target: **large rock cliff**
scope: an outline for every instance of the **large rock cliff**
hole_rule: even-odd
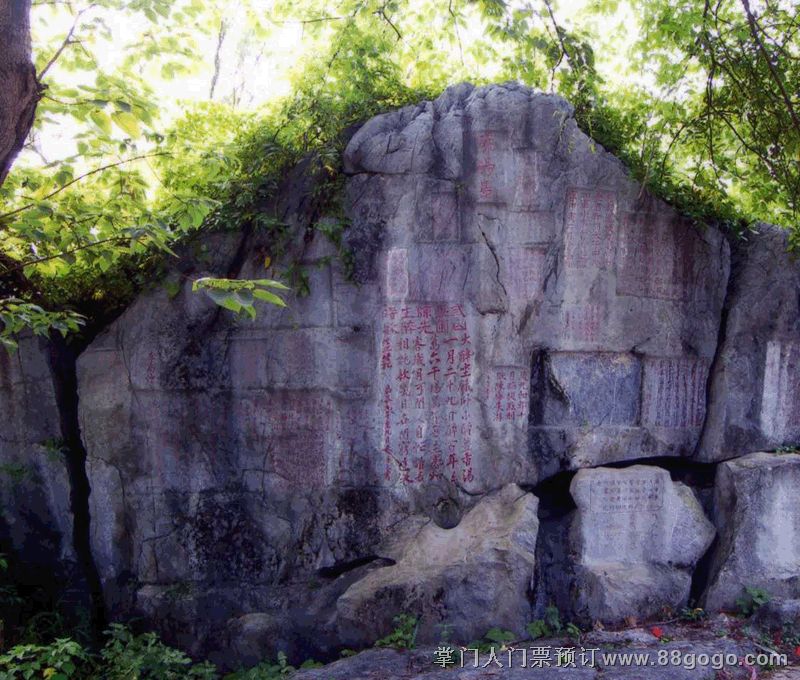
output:
[[[145,615],[173,641],[220,662],[253,661],[279,649],[298,654],[333,651],[345,641],[364,643],[387,632],[393,615],[404,611],[422,616],[421,636],[435,640],[437,626],[455,625],[460,637],[479,637],[492,622],[519,629],[551,600],[575,617],[610,621],[686,605],[690,594],[702,596],[711,553],[736,543],[735,532],[762,504],[715,502],[711,488],[716,462],[794,443],[800,438],[799,267],[787,258],[782,232],[767,225],[745,245],[687,220],[631,180],[623,165],[579,130],[565,101],[512,85],[478,88],[462,84],[435,100],[376,117],[356,131],[345,152],[348,225],[343,238],[355,256],[344,262],[319,232],[303,232],[313,187],[294,176],[273,209],[299,232],[289,251],[264,271],[269,237],[253,233],[204,236],[195,256],[171,274],[182,287],[175,297],[160,289],[144,293],[77,360],[80,427],[87,454],[91,544],[107,607],[113,616]],[[311,294],[290,297],[287,310],[264,306],[252,322],[236,319],[190,289],[193,280],[206,275],[265,278],[291,267],[307,269]],[[720,579],[733,592],[750,577],[718,556],[710,602],[717,602]],[[792,565],[800,559],[800,524],[787,522]],[[753,462],[768,478],[782,469],[758,459]],[[724,467],[723,485],[739,484],[734,467]],[[800,597],[800,584],[784,581],[787,590]]]

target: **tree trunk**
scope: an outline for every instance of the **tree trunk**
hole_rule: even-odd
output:
[[[40,89],[35,70],[31,60],[30,15],[31,0],[0,0],[0,186],[4,181],[10,168],[26,139],[33,122],[36,106],[40,96]]]

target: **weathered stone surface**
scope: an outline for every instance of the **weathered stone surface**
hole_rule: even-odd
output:
[[[534,576],[536,539],[538,530],[537,498],[510,483],[497,493],[485,497],[452,529],[441,528],[429,520],[403,545],[395,548],[399,555],[396,564],[375,570],[351,586],[337,601],[339,638],[347,645],[364,645],[389,633],[393,627],[392,618],[397,612],[410,612],[420,617],[419,640],[430,643],[441,638],[441,624],[447,624],[452,635],[461,640],[477,639],[495,625],[521,634],[531,618],[531,607],[528,598]]]
[[[722,677],[732,680],[748,680],[754,677],[753,670],[738,663],[748,654],[758,654],[761,650],[748,640],[715,637],[711,632],[670,630],[669,635],[674,641],[661,644],[648,632],[649,640],[636,643],[610,644],[599,640],[597,633],[587,633],[579,645],[568,639],[541,639],[534,641],[521,640],[513,643],[514,652],[497,648],[493,659],[488,651],[480,654],[476,665],[474,651],[465,650],[462,668],[461,649],[452,645],[454,665],[444,669],[435,664],[437,648],[429,647],[407,651],[384,649],[369,650],[318,669],[300,671],[294,676],[300,680],[430,680],[481,680],[485,678],[520,680],[527,678],[550,680],[697,680]],[[558,665],[556,649],[575,650],[575,666]],[[758,671],[758,678],[773,677]],[[784,671],[796,674],[797,667]],[[548,662],[542,661],[542,649]],[[775,675],[781,678],[794,676]],[[538,652],[540,661],[535,661]]]
[[[72,543],[73,526],[70,510],[70,486],[61,443],[60,419],[53,380],[48,361],[49,346],[40,338],[22,337],[15,353],[0,352],[0,412],[3,424],[0,434],[0,552],[9,554],[14,582],[23,585],[57,584],[62,588],[66,586],[65,580],[76,576],[73,569],[76,559]]]
[[[574,605],[576,614],[587,621],[621,622],[627,617],[650,617],[658,615],[665,606],[675,609],[686,605],[691,584],[691,570],[712,542],[715,532],[691,489],[680,483],[672,482],[667,471],[657,467],[638,465],[623,469],[600,468],[578,471],[569,488],[578,508],[571,527],[570,542],[575,561]]]
[[[770,631],[787,629],[791,630],[800,627],[800,599],[771,598],[768,602],[762,605],[756,610],[751,619],[753,624],[759,627]]]
[[[697,230],[630,180],[623,165],[580,132],[565,101],[513,85],[476,88],[465,85],[449,89],[436,100],[377,117],[356,131],[345,154],[348,229],[342,239],[354,250],[350,280],[321,235],[304,239],[304,224],[315,218],[311,186],[292,175],[272,211],[299,235],[272,271],[263,270],[268,236],[225,234],[205,237],[199,255],[172,275],[182,288],[174,299],[158,289],[144,294],[88,348],[79,361],[81,424],[88,455],[94,552],[112,616],[144,614],[173,636],[191,630],[191,651],[247,648],[252,633],[241,617],[269,613],[289,648],[328,651],[336,644],[336,601],[361,577],[372,579],[397,528],[424,516],[443,528],[457,527],[486,494],[512,483],[530,486],[559,471],[657,456],[688,456],[695,450],[704,419],[707,376],[715,351],[729,264],[727,243],[715,229]],[[264,306],[255,321],[238,321],[189,289],[197,276],[275,277],[291,265],[302,265],[309,272],[310,296],[290,296],[288,310]],[[464,610],[486,607],[485,620],[511,615],[475,588]]]
[[[797,493],[800,483],[800,454],[785,454],[756,453],[718,465],[715,489],[715,516],[719,537],[719,545],[714,554],[710,583],[705,595],[706,608],[736,610],[736,600],[743,595],[746,587],[760,588],[777,597],[800,598],[800,507],[797,502]]]
[[[708,417],[698,454],[704,460],[722,460],[756,451],[771,449],[800,442],[800,305],[800,266],[792,255],[787,252],[787,233],[777,227],[763,224],[744,241],[731,241],[734,272],[725,306],[725,318],[719,351],[711,385]]]

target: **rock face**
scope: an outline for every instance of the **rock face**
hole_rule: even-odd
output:
[[[443,626],[447,626],[453,639],[466,640],[478,639],[495,625],[522,635],[530,618],[530,605],[526,597],[533,587],[537,533],[538,529],[537,498],[510,483],[499,492],[485,497],[465,515],[457,527],[449,529],[439,527],[426,518],[422,527],[415,531],[403,545],[397,547],[398,557],[396,564],[372,572],[352,585],[337,601],[337,614],[340,638],[343,644],[362,645],[374,642],[374,631],[391,628],[393,612],[413,612],[421,619],[417,638],[422,642],[434,642],[440,639]]]
[[[698,455],[703,460],[721,460],[760,450],[767,450],[800,442],[800,299],[800,268],[787,250],[787,233],[777,227],[763,224],[744,241],[733,241],[732,253],[734,270],[725,307],[725,321],[716,369],[714,373],[707,421]]]
[[[70,487],[60,441],[61,433],[55,387],[48,360],[49,349],[46,343],[32,336],[20,339],[18,350],[12,355],[0,351],[0,411],[3,423],[0,447],[0,552],[10,556],[11,574],[15,583],[25,586],[59,581],[58,585],[64,588],[66,579],[71,578],[76,559],[72,543],[72,518],[70,512]]]
[[[515,86],[457,87],[435,100],[371,119],[354,134],[345,153],[348,228],[343,237],[355,254],[348,271],[325,241],[298,239],[272,272],[262,268],[271,244],[264,236],[210,236],[194,262],[179,272],[182,290],[173,300],[162,290],[143,295],[82,354],[78,367],[82,432],[88,453],[93,548],[109,609],[115,617],[139,613],[157,622],[168,638],[229,664],[229,649],[251,650],[255,639],[286,650],[332,650],[339,642],[340,627],[361,625],[367,601],[386,602],[371,636],[386,635],[396,607],[430,598],[447,583],[465,596],[456,609],[453,593],[441,602],[442,611],[483,612],[480,621],[522,625],[532,606],[522,590],[534,558],[520,551],[476,543],[477,557],[461,566],[466,584],[459,586],[446,556],[429,556],[416,576],[406,565],[425,546],[463,534],[486,509],[484,495],[512,483],[528,487],[560,471],[660,456],[689,457],[697,446],[705,416],[707,378],[715,353],[729,268],[728,244],[714,229],[698,230],[629,179],[623,165],[580,133],[565,101]],[[289,310],[263,307],[254,321],[241,322],[190,291],[191,280],[206,274],[261,279],[291,265],[306,266],[311,294],[290,299]],[[309,209],[310,187],[289,183],[274,210],[282,221],[301,226]],[[398,555],[394,533],[421,516],[433,522]],[[477,587],[480,574],[507,574],[507,589],[493,602]],[[532,548],[535,519],[507,540]],[[383,601],[386,591],[406,594]]]
[[[710,584],[705,595],[706,607],[713,610],[722,609],[736,610],[736,600],[743,595],[746,587],[759,588],[774,596],[792,599],[800,598],[800,506],[796,500],[800,481],[800,455],[755,453],[720,465],[717,470],[715,509],[720,545],[714,556]]]
[[[343,643],[363,644],[388,634],[398,613],[422,616],[420,637],[433,640],[444,622],[460,637],[475,638],[496,625],[519,631],[552,600],[577,619],[615,621],[686,604],[693,569],[698,589],[706,567],[696,568],[714,533],[691,489],[672,480],[663,465],[718,469],[714,515],[719,538],[711,550],[708,608],[729,607],[744,585],[757,585],[796,599],[796,455],[744,454],[800,441],[800,268],[787,257],[782,232],[766,225],[746,243],[729,241],[713,228],[698,228],[632,181],[621,163],[580,132],[565,101],[512,85],[475,88],[462,84],[435,100],[376,117],[356,131],[345,152],[346,226],[339,235],[350,256],[307,225],[327,219],[331,232],[340,227],[316,205],[312,161],[292,172],[263,216],[289,225],[292,238],[284,249],[264,232],[204,234],[169,275],[179,294],[157,289],[144,293],[79,356],[77,400],[89,485],[91,550],[110,617],[145,616],[170,642],[225,666],[254,662],[282,649],[296,658],[336,653]],[[86,503],[86,489],[69,489],[65,471],[31,450],[62,435],[64,401],[55,402],[57,372],[32,341],[12,360],[0,358],[0,400],[13,425],[2,428],[0,465],[34,462],[34,477],[15,486],[0,482],[5,517],[0,538],[32,560],[72,559],[69,493]],[[190,287],[201,276],[306,280],[311,294],[289,296],[287,309],[264,305],[255,320],[236,319]]]
[[[625,469],[599,468],[579,471],[573,479],[570,490],[577,506],[570,537],[571,550],[576,556],[574,594],[576,614],[584,620],[620,623],[628,617],[655,617],[666,607],[676,610],[687,605],[691,583],[691,571],[713,540],[715,532],[691,489],[680,483],[671,482],[669,471],[651,466],[636,465]]]

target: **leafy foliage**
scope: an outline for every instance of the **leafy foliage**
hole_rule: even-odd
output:
[[[526,629],[532,640],[540,638],[553,636],[559,634],[563,628],[559,611],[557,607],[550,605],[545,609],[544,618],[535,620],[527,625]]]
[[[751,616],[760,607],[770,601],[771,597],[768,592],[760,588],[748,586],[744,589],[742,596],[737,599],[736,603],[740,614],[745,617]]]
[[[133,677],[143,680],[177,680],[185,678],[204,679],[212,680],[218,676],[214,666],[208,663],[193,665],[192,660],[180,651],[165,646],[153,632],[135,635],[127,628],[119,624],[112,624],[109,631],[109,640],[100,654],[105,675],[110,680],[126,680]]]
[[[287,306],[281,297],[266,289],[271,288],[286,291],[290,289],[280,282],[268,279],[246,280],[238,280],[204,277],[193,281],[192,291],[202,290],[218,305],[237,314],[245,314],[252,319],[256,318],[255,301],[264,301],[279,306]]]
[[[291,676],[297,669],[290,664],[284,652],[279,652],[275,662],[265,661],[251,668],[223,675],[209,662],[195,663],[182,652],[166,645],[153,633],[134,634],[126,625],[112,624],[106,635],[106,643],[98,653],[93,652],[76,641],[66,637],[58,637],[50,642],[17,644],[0,656],[0,680],[26,680],[39,677],[45,680],[68,680],[72,678],[83,680],[220,680],[282,680]],[[308,659],[299,668],[317,668],[323,665]]]
[[[291,231],[271,205],[289,169],[312,154],[309,171],[316,173],[315,214],[343,218],[341,154],[352,127],[376,113],[431,97],[451,83],[512,80],[563,94],[574,104],[577,122],[600,143],[622,157],[642,184],[695,219],[742,231],[754,219],[769,219],[791,227],[794,246],[800,187],[800,72],[797,68],[799,19],[797,4],[727,0],[709,4],[700,0],[600,0],[578,13],[553,1],[452,0],[444,5],[430,0],[277,0],[268,17],[250,0],[237,2],[247,27],[238,47],[239,62],[259,58],[271,40],[289,27],[298,28],[299,57],[289,69],[290,95],[270,99],[260,110],[241,110],[245,72],[236,73],[225,96],[218,61],[234,17],[220,0],[87,1],[83,3],[35,3],[33,26],[37,73],[45,88],[26,157],[0,189],[0,295],[7,308],[1,340],[9,347],[21,326],[76,330],[63,313],[82,314],[91,327],[114,315],[139,290],[155,283],[177,244],[203,229],[260,230],[271,236],[271,259],[278,261]],[[214,59],[208,101],[176,105],[165,95],[167,82],[196,77]],[[255,307],[237,301],[235,291],[217,288],[216,299],[237,313],[251,314]],[[605,29],[624,9],[629,13],[616,31]],[[305,284],[301,271],[289,281],[301,293]],[[214,39],[216,50],[197,49],[201,41]],[[623,62],[618,47],[627,42],[631,49]],[[72,132],[55,144],[55,129]],[[316,218],[304,228],[323,230]]]
[[[375,647],[388,647],[398,649],[414,649],[416,642],[416,638],[418,627],[418,620],[416,616],[405,614],[401,614],[394,617],[393,621],[396,627],[393,631],[383,638],[379,639],[375,642]]]
[[[46,680],[64,680],[83,677],[89,658],[84,649],[76,642],[67,638],[60,638],[48,645],[19,645],[0,655],[0,680],[12,680],[35,677],[40,677]]]
[[[470,642],[467,646],[468,649],[476,649],[482,652],[489,652],[492,648],[505,647],[509,643],[514,641],[517,637],[513,632],[497,627],[492,627],[481,639]]]

